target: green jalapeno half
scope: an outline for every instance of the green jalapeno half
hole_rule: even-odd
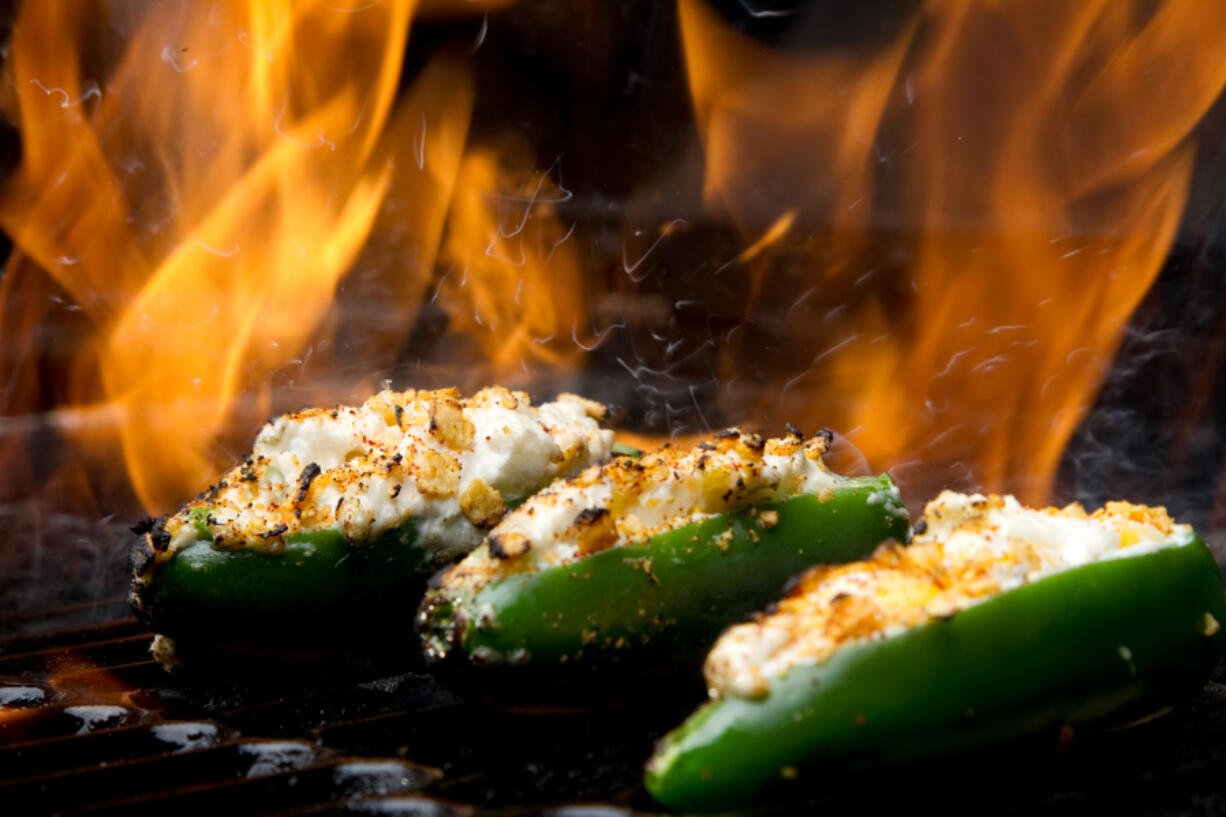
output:
[[[947,494],[929,504],[913,545],[882,547],[870,561],[811,570],[772,612],[724,633],[706,660],[706,676],[713,698],[661,741],[646,770],[645,787],[664,806],[690,812],[724,811],[769,797],[799,795],[838,783],[838,775],[849,770],[959,750],[1066,726],[1128,722],[1160,710],[1203,684],[1224,654],[1226,605],[1215,559],[1189,526],[1173,524],[1164,509],[1113,503],[1089,517],[1075,505],[1060,511],[1024,510],[1011,498]]]
[[[400,639],[412,651],[412,615],[430,574],[471,550],[510,508],[554,478],[609,458],[613,435],[600,427],[601,405],[570,395],[533,407],[527,395],[493,387],[463,399],[455,389],[427,392],[381,392],[359,407],[309,409],[272,419],[258,435],[252,455],[208,490],[170,516],[141,523],[133,553],[132,605],[164,638],[154,652],[165,664],[175,663],[169,643],[330,651]],[[396,630],[386,626],[397,619],[406,622]]]
[[[696,677],[701,657],[719,631],[778,595],[790,577],[812,564],[860,558],[886,539],[907,537],[910,521],[889,476],[846,478],[830,473],[821,458],[831,439],[827,431],[805,443],[798,432],[776,441],[731,429],[687,452],[667,447],[637,458],[623,457],[554,484],[508,515],[477,550],[442,575],[423,603],[418,622],[427,657],[443,663],[493,697],[509,687],[535,687],[542,696],[593,697],[607,693],[609,685],[645,675]]]

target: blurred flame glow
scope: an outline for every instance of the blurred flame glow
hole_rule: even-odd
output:
[[[240,395],[255,393],[266,407],[269,376],[301,354],[327,314],[341,277],[359,255],[392,183],[412,189],[410,212],[397,213],[398,226],[418,237],[418,264],[384,277],[382,303],[401,312],[404,339],[425,289],[466,133],[473,92],[466,70],[439,57],[394,107],[413,1],[381,3],[159,4],[108,25],[78,4],[23,4],[12,43],[13,117],[23,131],[24,159],[0,196],[0,223],[16,243],[3,297],[29,297],[31,265],[46,272],[85,313],[92,328],[76,367],[69,410],[106,414],[112,424],[78,423],[78,438],[117,433],[136,493],[149,510],[165,510],[200,488],[217,470],[215,443]],[[122,53],[103,86],[86,79],[78,58],[98,32],[122,42]],[[434,108],[429,126],[423,105]]]
[[[576,242],[576,212],[562,174],[510,113],[490,104],[480,133],[469,134],[477,101],[472,56],[440,47],[425,61],[404,60],[413,17],[497,13],[509,0],[270,1],[262,3],[20,4],[0,104],[22,135],[22,161],[0,189],[0,226],[16,245],[0,285],[0,421],[53,414],[66,451],[105,474],[122,458],[144,508],[164,513],[201,488],[244,447],[260,417],[285,403],[284,373],[301,373],[292,395],[307,404],[363,399],[405,355],[418,319],[441,312],[450,347],[441,370],[467,388],[492,380],[529,388],[600,364],[636,379],[650,367],[590,353],[616,329],[637,321],[664,350],[666,381],[678,356],[719,349],[718,406],[702,406],[693,383],[673,383],[698,413],[778,431],[784,421],[844,431],[852,458],[894,472],[917,501],[945,486],[1011,491],[1034,503],[1045,500],[1069,437],[1092,404],[1128,320],[1167,257],[1186,203],[1195,160],[1194,130],[1226,82],[1226,6],[1189,0],[1101,0],[1041,6],[1029,0],[927,0],[875,39],[797,50],[741,34],[701,0],[677,0],[680,42],[703,159],[702,183],[671,197],[669,174],[642,180],[642,201],[691,201],[738,244],[711,278],[711,299],[736,275],[734,315],[685,315],[663,280],[678,257],[659,251],[661,275],[637,267],[662,243],[703,241],[693,212],[665,213],[626,243],[645,245],[634,264],[596,228]],[[29,439],[0,434],[0,457],[14,486],[35,478]],[[47,484],[86,495],[99,484],[67,468]],[[463,46],[484,41],[490,22],[471,17]],[[677,333],[708,333],[694,352]],[[69,372],[51,385],[43,368]]]
[[[707,207],[727,211],[760,258],[744,268],[756,297],[774,300],[782,315],[777,331],[795,350],[787,383],[772,383],[749,398],[756,415],[841,428],[876,468],[893,468],[915,499],[948,485],[1015,492],[1032,503],[1046,500],[1064,446],[1093,400],[1131,313],[1155,278],[1170,247],[1186,201],[1194,151],[1188,135],[1226,83],[1226,9],[1193,2],[1085,2],[1051,6],[1019,0],[985,3],[932,0],[886,44],[809,56],[773,53],[728,27],[698,0],[679,0],[686,62],[706,161]],[[768,225],[794,209],[796,226],[807,228],[802,280],[780,274],[780,256],[760,246]],[[741,371],[757,366],[752,354],[730,348],[727,365]]]
[[[568,199],[571,194],[547,173],[525,173],[526,161],[517,162],[518,173],[499,166],[524,152],[508,148],[497,154],[487,149],[471,150],[462,164],[440,260],[450,268],[440,287],[439,300],[451,316],[453,330],[475,337],[487,376],[501,382],[523,381],[537,363],[556,369],[574,369],[585,353],[575,335],[586,322],[586,299],[583,279],[574,242],[568,242],[573,225],[565,226],[557,219],[556,206]]]

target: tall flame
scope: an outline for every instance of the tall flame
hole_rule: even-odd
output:
[[[476,339],[484,379],[505,382],[532,382],[539,369],[572,369],[584,355],[575,333],[585,323],[586,301],[583,278],[573,242],[568,241],[575,225],[565,226],[556,209],[571,195],[548,173],[533,173],[522,149],[505,147],[498,154],[488,149],[471,150],[461,168],[440,260],[449,269],[440,286],[439,298],[451,316],[453,330]]]
[[[357,258],[389,194],[403,205],[394,214],[414,256],[385,266],[377,300],[403,341],[431,272],[472,105],[471,82],[462,66],[439,56],[393,110],[413,2],[329,3],[161,4],[133,11],[126,19],[102,21],[74,4],[23,4],[12,43],[13,117],[25,135],[22,163],[0,196],[0,223],[18,246],[4,282],[4,314],[17,313],[23,303],[39,303],[41,268],[83,312],[91,328],[65,396],[79,437],[117,435],[134,487],[148,509],[170,508],[208,481],[217,468],[216,440],[236,410],[252,418],[269,407],[269,378],[313,346],[342,276]],[[105,48],[123,47],[100,85],[80,59],[100,33]]]
[[[1041,7],[1028,0],[927,0],[872,42],[842,42],[805,51],[766,45],[732,28],[700,0],[678,0],[680,42],[704,164],[700,191],[688,164],[630,183],[626,202],[579,160],[592,201],[572,202],[559,160],[527,141],[504,99],[477,100],[473,67],[483,42],[521,29],[472,20],[449,32],[466,55],[439,44],[429,59],[404,59],[413,17],[500,12],[511,0],[272,0],[262,3],[20,4],[0,104],[22,135],[22,162],[0,187],[0,226],[16,245],[0,284],[0,457],[9,488],[40,479],[44,444],[80,467],[56,471],[60,487],[89,494],[125,461],[136,497],[151,512],[173,508],[242,452],[261,416],[299,404],[359,399],[387,379],[451,379],[468,388],[496,380],[542,390],[586,367],[622,363],[612,377],[656,371],[617,356],[648,335],[668,365],[658,373],[701,415],[777,430],[784,421],[839,428],[874,468],[890,468],[918,500],[944,485],[1014,491],[1030,501],[1044,500],[1069,437],[1093,401],[1130,315],[1155,278],[1177,232],[1193,173],[1195,128],[1226,82],[1226,8],[1193,0],[1096,0]],[[660,244],[661,268],[689,261],[711,235],[736,241],[735,259],[713,271],[709,291],[670,311],[665,294],[688,284],[633,271]],[[643,204],[658,220],[635,265],[609,238],[611,221]],[[688,377],[719,347],[718,406],[707,406]],[[700,201],[714,224],[692,224],[690,212],[668,212],[677,201]],[[559,152],[592,125],[544,141]],[[633,82],[615,121],[633,124]],[[445,357],[439,371],[418,376],[427,352]],[[589,352],[609,336],[622,345],[597,358]]]
[[[1095,397],[1129,316],[1157,274],[1173,240],[1187,196],[1194,151],[1188,135],[1226,83],[1226,8],[1194,2],[1088,2],[1050,7],[1019,0],[985,3],[932,0],[882,48],[841,50],[817,56],[777,56],[727,27],[697,0],[679,0],[686,62],[707,159],[707,204],[726,208],[755,251],[741,268],[780,317],[776,335],[786,339],[780,388],[750,397],[756,415],[777,421],[790,416],[841,427],[874,466],[893,469],[920,498],[945,485],[1012,491],[1033,502],[1045,500],[1065,444]],[[761,238],[784,244],[791,222],[812,225],[787,251],[802,256],[810,274],[796,280]],[[761,364],[761,349],[733,349],[728,364],[742,369]]]

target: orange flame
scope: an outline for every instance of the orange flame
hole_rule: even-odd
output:
[[[604,336],[592,327],[631,303],[627,321],[690,332],[669,307],[619,260],[573,240],[569,195],[558,167],[541,171],[536,148],[511,140],[512,124],[499,120],[468,142],[475,95],[470,58],[442,49],[405,79],[405,42],[413,16],[498,12],[510,0],[318,0],[251,4],[85,5],[24,3],[16,24],[0,104],[24,136],[22,163],[0,190],[0,225],[17,245],[0,284],[0,417],[49,417],[83,471],[109,474],[120,457],[145,508],[163,512],[197,490],[246,446],[258,417],[290,405],[360,399],[399,365],[423,305],[434,299],[447,314],[447,374],[469,387],[496,380],[530,387],[583,366]],[[681,42],[705,164],[701,203],[741,241],[735,262],[715,273],[747,318],[723,348],[720,416],[776,433],[783,421],[839,428],[876,468],[891,468],[918,501],[944,485],[1016,492],[1029,501],[1044,500],[1067,440],[1093,401],[1129,316],[1157,274],[1179,224],[1193,170],[1195,126],[1226,84],[1226,10],[1192,0],[1095,0],[1042,10],[1026,0],[931,0],[873,45],[848,43],[803,53],[764,45],[730,28],[700,0],[678,0]],[[5,435],[0,460],[16,485],[36,470]],[[685,167],[634,190],[641,201],[672,202],[660,189],[689,178]],[[57,483],[93,491],[101,482],[67,469]],[[645,291],[600,293],[602,283]],[[661,219],[664,240],[682,219]],[[676,230],[682,244],[702,231]]]
[[[748,412],[773,424],[792,417],[842,428],[875,467],[892,468],[920,500],[945,485],[1011,491],[1034,503],[1046,499],[1065,444],[1095,397],[1129,316],[1157,274],[1173,240],[1186,200],[1194,150],[1188,135],[1226,83],[1226,9],[1193,2],[1093,2],[1041,8],[1025,0],[987,4],[933,0],[884,47],[809,56],[775,55],[724,25],[697,0],[680,0],[686,64],[707,160],[706,203],[726,209],[755,250],[742,264],[753,290],[779,318],[781,387],[752,397]],[[759,349],[732,349],[727,363],[741,371],[770,359]],[[799,254],[811,273],[798,279],[781,269]],[[809,226],[803,239],[786,239],[781,220]]]
[[[873,181],[873,138],[910,38],[909,26],[881,53],[865,55],[834,53],[815,56],[797,56],[768,49],[724,26],[699,0],[679,0],[682,35],[695,111],[707,155],[704,197],[709,208],[725,208],[741,231],[753,232],[787,214],[789,226],[799,217],[798,229],[817,225],[830,230],[857,232],[865,227]]]
[[[404,339],[429,278],[473,103],[467,70],[447,57],[437,57],[393,110],[413,1],[374,4],[328,2],[155,6],[106,25],[72,4],[24,4],[15,27],[10,65],[15,96],[10,114],[24,132],[24,161],[0,196],[0,222],[20,250],[11,259],[3,293],[10,306],[45,290],[31,264],[46,272],[88,319],[88,336],[70,381],[66,424],[80,438],[117,436],[137,493],[148,509],[170,508],[207,482],[226,453],[215,445],[236,410],[245,415],[243,436],[249,436],[252,416],[269,408],[269,378],[314,347],[340,280],[363,247],[387,200],[401,202],[394,216],[413,254],[375,281],[385,330]],[[124,48],[100,85],[78,56],[89,53],[100,31]]]
[[[487,381],[533,383],[537,363],[548,369],[573,369],[584,353],[576,338],[586,312],[583,279],[573,242],[567,241],[575,225],[563,226],[556,209],[571,194],[548,174],[524,172],[532,165],[526,160],[516,160],[524,151],[505,148],[497,154],[489,150],[473,150],[463,160],[440,260],[449,270],[440,285],[439,300],[451,315],[453,329],[477,340],[482,376]]]

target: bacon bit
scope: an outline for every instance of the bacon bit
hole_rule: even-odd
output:
[[[492,528],[505,514],[507,510],[502,495],[496,490],[480,479],[474,479],[461,495],[460,502],[461,510],[473,525],[479,528]]]
[[[515,559],[527,553],[531,547],[531,543],[527,536],[516,533],[508,533],[494,536],[489,539],[489,553],[497,559],[504,560]]]

